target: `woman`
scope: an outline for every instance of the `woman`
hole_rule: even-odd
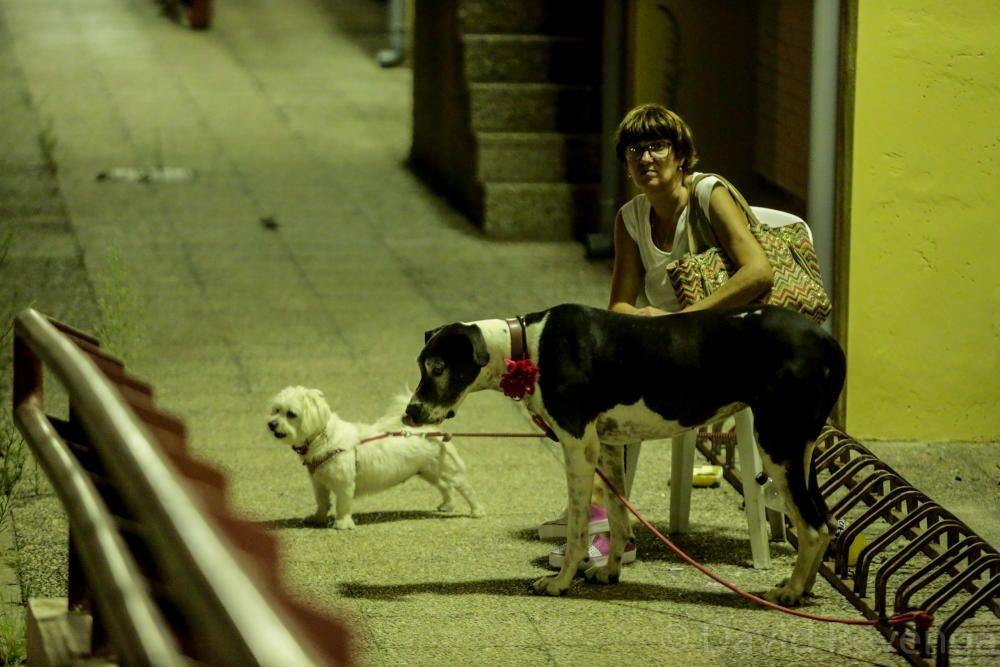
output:
[[[618,210],[614,224],[614,264],[608,310],[642,316],[655,316],[749,303],[772,287],[773,272],[769,260],[750,230],[743,211],[725,186],[715,176],[694,173],[698,158],[690,128],[677,114],[658,104],[643,104],[626,113],[615,134],[616,155],[624,161],[630,178],[642,192]],[[682,309],[664,267],[691,252],[687,228],[693,205],[700,207],[700,220],[707,220],[719,245],[737,268],[723,286],[704,299]],[[590,550],[591,564],[601,565],[607,560],[608,542],[602,533],[607,530],[606,512],[602,506],[603,486],[595,480],[594,501],[590,511],[590,532],[595,535]],[[564,515],[539,527],[540,537],[566,536]],[[626,447],[626,494],[630,491],[639,444]],[[561,547],[550,553],[549,562],[554,567],[561,566],[564,551]],[[635,560],[634,545],[628,545],[623,563]]]
[[[665,271],[666,265],[690,252],[686,227],[692,203],[700,206],[721,246],[737,269],[725,285],[704,299],[683,309],[687,311],[748,304],[771,287],[772,269],[764,251],[751,232],[741,208],[718,179],[708,176],[698,179],[697,186],[692,192],[693,168],[698,159],[690,129],[680,117],[660,105],[644,104],[630,111],[620,124],[615,137],[617,156],[625,161],[629,177],[643,191],[619,210],[614,225],[615,255],[609,309],[618,312],[650,316],[682,311]],[[648,305],[636,307],[640,294]]]

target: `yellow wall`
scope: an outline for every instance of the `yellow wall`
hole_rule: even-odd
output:
[[[857,438],[1000,441],[1000,3],[977,0],[859,0],[858,5],[857,69],[850,216],[850,255],[848,335],[847,431]]]

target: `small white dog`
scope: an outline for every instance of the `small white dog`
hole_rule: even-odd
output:
[[[343,421],[332,411],[321,390],[290,385],[273,397],[268,427],[275,438],[289,443],[309,472],[317,505],[316,512],[305,520],[311,523],[325,524],[331,506],[330,493],[336,495],[335,529],[351,529],[355,527],[351,514],[354,497],[383,491],[418,476],[437,488],[444,499],[437,509],[443,512],[453,511],[452,489],[457,489],[470,505],[472,517],[482,517],[485,513],[464,477],[466,467],[453,444],[440,438],[424,436],[431,428],[407,429],[407,435],[378,436],[402,430],[402,406],[373,425]]]

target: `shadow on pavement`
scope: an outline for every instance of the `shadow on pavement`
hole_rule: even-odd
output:
[[[456,513],[455,514],[433,511],[409,510],[411,511],[371,512],[351,515],[356,525],[366,525],[428,519],[442,520],[453,519],[469,519],[468,514]],[[260,526],[273,530],[294,529],[319,529],[323,530],[332,529],[334,525],[334,519],[329,517],[326,524],[311,524],[301,517],[268,520],[256,522]]]
[[[655,526],[658,530],[695,560],[706,565],[750,566],[751,558],[749,543],[745,535],[734,534],[730,535],[708,530],[696,530],[677,536],[671,536],[665,526]],[[635,526],[636,545],[643,560],[660,562],[675,561],[680,565],[688,566],[653,535],[641,526]],[[531,527],[509,531],[512,538],[529,542],[539,542],[537,535],[537,528]],[[795,550],[789,543],[770,543],[772,557],[784,555],[794,556]],[[544,567],[547,560],[541,559],[536,563]],[[556,548],[561,542],[551,541],[552,548]]]
[[[532,580],[517,578],[513,579],[488,579],[458,582],[433,581],[417,583],[383,585],[347,582],[340,584],[338,593],[344,597],[386,601],[401,600],[411,596],[431,594],[448,596],[455,595],[499,595],[515,597],[534,596],[531,586]],[[670,601],[684,604],[743,609],[762,609],[756,605],[727,591],[697,591],[656,584],[623,582],[613,586],[589,585],[578,576],[568,594],[572,598],[595,601],[615,602],[624,601]]]

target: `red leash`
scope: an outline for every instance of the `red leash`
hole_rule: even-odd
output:
[[[779,605],[743,590],[717,575],[696,561],[664,536],[631,505],[627,499],[612,484],[598,468],[596,472],[609,489],[645,527],[673,552],[683,560],[707,576],[744,598],[761,605],[795,616],[817,621],[849,625],[870,626],[886,625],[897,626],[912,622],[921,630],[927,630],[933,623],[933,615],[928,612],[918,610],[907,612],[890,617],[862,620],[832,617],[807,613]]]
[[[530,438],[547,437],[547,433],[527,433],[453,432],[439,431],[433,432],[411,431],[404,430],[398,431],[388,432],[360,440],[358,444],[364,444],[369,442],[391,437],[409,437],[416,436],[428,438],[433,438],[440,437],[445,442],[450,441],[454,436],[463,437],[482,437],[505,438]]]
[[[451,440],[454,436],[465,437],[523,438],[533,438],[548,437],[556,441],[555,436],[544,420],[535,414],[531,414],[532,420],[543,432],[519,433],[477,432],[454,432],[438,431],[434,432],[412,431],[405,430],[389,432],[363,439],[358,443],[361,444],[389,437],[405,437],[418,436],[427,438],[440,437],[446,442]]]

